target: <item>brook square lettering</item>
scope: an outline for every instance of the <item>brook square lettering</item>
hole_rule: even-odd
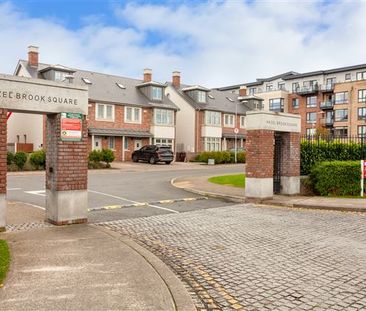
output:
[[[24,93],[9,91],[1,91],[0,89],[0,98],[8,99],[12,99],[30,101],[43,102],[63,104],[72,105],[77,105],[78,103],[77,99],[73,98],[56,97],[41,95],[28,93]]]

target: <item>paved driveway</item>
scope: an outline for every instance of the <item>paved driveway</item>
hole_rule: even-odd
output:
[[[302,210],[294,210],[283,208],[255,207],[251,205],[238,205],[227,207],[202,210],[188,213],[163,215],[145,218],[123,220],[97,224],[129,236],[154,253],[170,266],[189,287],[199,310],[362,310],[366,310],[366,235],[365,216],[360,214]]]

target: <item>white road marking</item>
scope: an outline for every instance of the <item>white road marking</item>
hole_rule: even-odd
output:
[[[37,205],[25,202],[15,201],[13,203],[23,204],[27,205],[43,210],[45,210],[45,207],[44,207]]]
[[[7,191],[13,191],[18,190],[22,190],[22,188],[7,188]]]
[[[140,202],[136,201],[121,197],[101,192],[88,189],[88,191],[94,193],[102,195],[111,197],[117,199],[126,201],[137,204],[143,204]],[[148,204],[148,206],[158,209],[164,210],[168,211],[172,213],[180,213],[174,210],[158,206],[154,205]]]
[[[26,193],[36,195],[42,196],[46,196],[45,191],[46,190],[38,190],[34,191],[23,191]]]

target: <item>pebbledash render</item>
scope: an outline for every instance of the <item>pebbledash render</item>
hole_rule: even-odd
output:
[[[152,69],[145,69],[141,80],[70,68],[64,66],[46,64],[38,62],[38,48],[31,46],[28,51],[28,60],[20,60],[15,71],[15,75],[57,81],[69,84],[87,86],[89,90],[88,111],[88,150],[107,148],[112,149],[118,162],[131,160],[131,153],[146,144],[169,145],[175,151],[176,137],[176,113],[179,109],[165,94],[166,85],[152,81]],[[30,151],[44,147],[46,140],[44,119],[42,116],[13,113],[8,120],[8,148],[17,151],[21,150]]]
[[[249,95],[257,96],[263,99],[264,110],[297,114],[301,115],[301,134],[310,136],[314,135],[318,132],[332,134],[336,136],[366,136],[366,64],[362,64],[351,66],[303,73],[299,73],[291,71],[271,77],[260,79],[254,82],[217,88],[219,90],[239,93],[240,88],[246,88]]]

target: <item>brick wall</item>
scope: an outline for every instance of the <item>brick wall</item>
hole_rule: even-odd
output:
[[[251,130],[247,132],[246,147],[247,148],[246,155],[246,177],[251,178],[273,178],[274,145],[274,132],[269,130]]]
[[[0,194],[6,194],[7,180],[7,110],[5,109],[0,109]]]
[[[282,146],[281,169],[282,167],[281,175],[287,177],[300,176],[300,133],[281,133],[282,141]]]
[[[301,134],[304,135],[306,134],[306,129],[309,128],[315,128],[322,127],[321,119],[323,118],[322,112],[324,112],[319,108],[320,106],[320,102],[325,100],[322,93],[318,93],[317,95],[301,96],[294,93],[292,93],[288,95],[288,111],[289,113],[300,114],[301,118]],[[310,96],[317,96],[317,107],[311,108],[309,108],[305,105],[307,105],[307,100],[306,98]],[[315,124],[307,123],[307,113],[310,112],[316,112],[317,114],[317,119]],[[299,101],[299,108],[293,108],[292,105],[292,99],[293,99],[298,97]]]
[[[47,159],[46,164],[46,189],[59,191],[76,190],[83,190],[87,189],[87,140],[88,136],[87,131],[87,123],[84,116],[83,123],[83,138],[81,142],[69,142],[61,141],[60,134],[60,114],[47,115],[47,124],[46,128],[47,138],[47,148],[46,155]]]

